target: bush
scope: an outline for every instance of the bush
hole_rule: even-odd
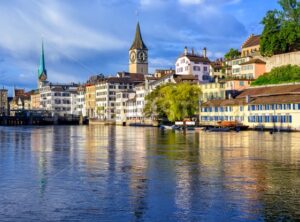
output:
[[[286,65],[288,66],[283,66],[272,69],[271,72],[265,74],[261,76],[250,85],[254,86],[257,86],[271,84],[291,83],[294,82],[300,82],[300,66],[292,65]]]

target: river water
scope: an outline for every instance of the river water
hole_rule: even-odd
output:
[[[155,128],[113,127],[100,126],[53,126],[49,127],[0,127],[0,221],[166,221],[287,221],[300,220],[300,133],[283,133],[271,135],[267,133],[255,132],[226,133],[210,132],[163,132]]]

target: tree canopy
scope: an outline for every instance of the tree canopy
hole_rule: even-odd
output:
[[[294,82],[300,82],[300,66],[296,66],[288,65],[287,66],[283,66],[272,69],[271,72],[267,73],[266,73],[255,80],[251,85],[255,86],[271,84],[289,83]]]
[[[196,114],[199,108],[199,98],[201,91],[198,85],[192,85],[188,83],[181,83],[179,84],[168,84],[158,87],[153,91],[145,97],[146,103],[144,111],[145,116],[155,118],[159,118],[166,117],[168,120],[173,122],[179,120],[183,120],[184,118],[191,117]]]
[[[238,49],[234,49],[232,48],[224,55],[226,56],[224,56],[226,60],[230,60],[236,57],[240,56],[240,53]]]
[[[260,39],[260,51],[263,56],[271,56],[276,54],[284,53],[292,51],[300,50],[300,3],[296,0],[279,0],[279,3],[282,9],[283,10],[274,10],[267,12],[266,16],[263,18],[262,23],[265,26]]]

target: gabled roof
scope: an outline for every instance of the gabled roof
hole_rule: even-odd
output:
[[[248,96],[253,97],[259,96],[276,95],[299,94],[297,95],[300,96],[300,84],[284,84],[276,86],[271,86],[255,87],[249,88],[243,91],[237,98],[240,98]]]
[[[179,58],[186,57],[191,61],[197,63],[210,63],[210,60],[206,57],[194,54],[189,53],[187,54],[181,54],[179,57]]]
[[[256,58],[257,59],[252,59],[247,62],[241,63],[240,65],[256,64],[266,64],[266,62],[260,59]]]
[[[147,47],[143,41],[140,28],[139,22],[138,21],[136,28],[135,38],[131,47],[130,50],[136,49],[140,49],[147,50]]]
[[[192,75],[174,75],[175,78],[174,79],[176,83],[185,82],[193,82],[197,83],[198,82],[198,78],[196,76]]]
[[[250,37],[243,43],[242,48],[246,48],[256,46],[260,44],[260,35],[252,35],[254,34],[250,35]]]

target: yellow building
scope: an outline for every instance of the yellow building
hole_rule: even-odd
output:
[[[86,86],[85,103],[87,117],[92,118],[94,118],[96,115],[96,89],[95,84],[89,84],[87,85]]]
[[[40,108],[40,94],[38,90],[34,92],[30,97],[31,102],[30,106],[31,104],[31,109],[34,110],[39,110]]]
[[[226,82],[224,81],[217,81],[212,83],[200,84],[199,86],[201,90],[202,94],[201,95],[201,101],[204,102],[214,99],[225,99],[226,97],[226,86],[225,88]]]
[[[242,57],[251,56],[260,55],[260,35],[255,35],[251,34],[245,42],[243,43],[242,48]]]
[[[219,100],[212,100],[205,103],[201,104],[200,115],[200,121],[202,125],[217,125],[219,121],[237,121],[252,128],[257,128],[287,130],[295,130],[300,131],[300,84],[285,84],[285,85],[253,87],[246,90],[235,99]]]

